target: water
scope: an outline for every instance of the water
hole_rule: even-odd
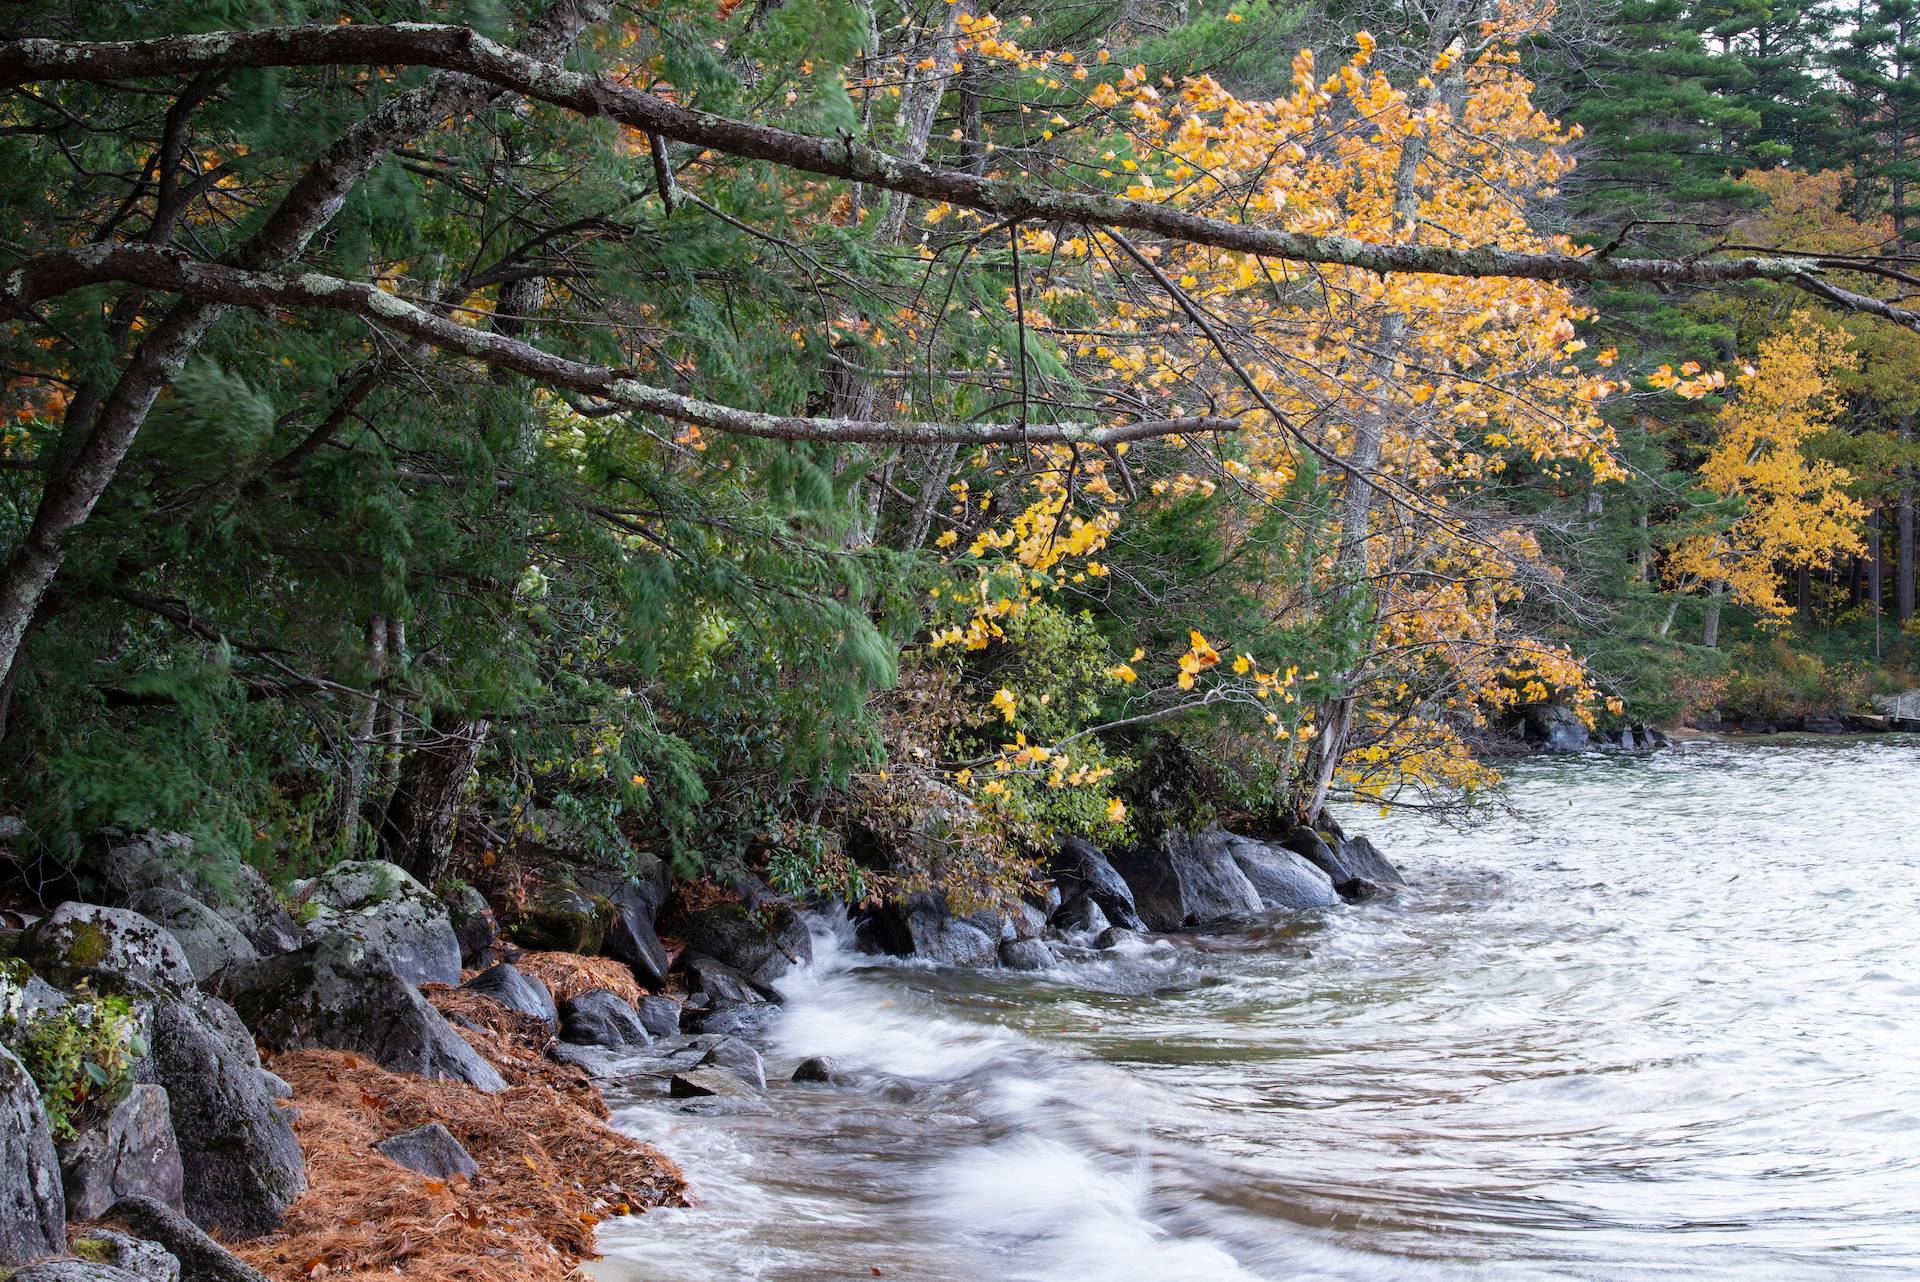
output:
[[[771,1076],[821,1052],[863,1077],[860,1087],[777,1086],[773,1117],[685,1118],[638,1081],[616,1119],[684,1162],[700,1205],[603,1226],[601,1277],[616,1282],[851,1279],[1227,1282],[1237,1279],[1861,1279],[1920,1278],[1920,744],[1809,739],[1687,746],[1657,755],[1527,763],[1512,773],[1513,817],[1462,833],[1410,814],[1345,816],[1375,837],[1417,885],[1392,902],[1273,920],[1224,937],[1156,943],[1038,975],[945,973],[824,950],[765,1039]]]

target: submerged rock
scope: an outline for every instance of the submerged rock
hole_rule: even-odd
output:
[[[764,1061],[756,1049],[742,1040],[731,1036],[723,1038],[706,1051],[695,1067],[717,1067],[725,1070],[761,1089],[767,1085]]]
[[[355,1051],[391,1071],[463,1081],[489,1092],[507,1088],[503,1079],[396,970],[384,951],[351,934],[327,935],[292,954],[228,968],[220,975],[219,986],[261,1042],[277,1050],[319,1047]]]
[[[305,929],[309,942],[330,935],[346,935],[384,953],[395,972],[410,983],[459,984],[461,973],[461,946],[448,913],[434,894],[396,864],[381,860],[347,861],[329,870],[307,889],[304,900],[314,914]]]
[[[182,1209],[186,1174],[173,1125],[168,1092],[162,1086],[136,1083],[113,1109],[60,1148],[60,1158],[68,1215],[75,1220],[97,1220],[123,1196],[142,1195]]]
[[[1162,933],[1256,917],[1266,909],[1257,891],[1232,856],[1231,835],[1216,827],[1195,834],[1168,832],[1152,845],[1134,847],[1115,855],[1114,865],[1127,880],[1145,927]]]
[[[38,1091],[25,1069],[4,1046],[0,1046],[0,1266],[28,1263],[64,1250],[66,1212],[60,1167]]]
[[[252,1036],[231,1006],[208,994],[192,991],[155,1005],[152,1018],[152,1058],[155,1075],[165,1094],[183,1168],[183,1206],[193,1221],[237,1238],[258,1236],[279,1227],[288,1206],[307,1187],[304,1160],[290,1124],[259,1061]]]
[[[433,1179],[450,1182],[455,1179],[470,1179],[480,1171],[478,1164],[454,1135],[438,1122],[432,1122],[389,1137],[374,1144],[374,1149],[395,1163]]]
[[[669,1095],[674,1098],[694,1098],[712,1096],[744,1098],[759,1098],[759,1090],[747,1081],[723,1068],[708,1066],[689,1069],[673,1075],[669,1080]]]

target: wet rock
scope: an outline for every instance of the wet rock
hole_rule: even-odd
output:
[[[1047,969],[1054,964],[1053,953],[1045,942],[1035,939],[1017,939],[1001,943],[999,950],[999,958],[1003,966],[1013,970],[1032,971]]]
[[[1007,918],[1010,933],[1002,942],[1007,942],[1008,938],[1015,940],[1038,940],[1046,934],[1052,914],[1059,906],[1059,891],[1050,887],[1044,906],[1024,900],[1018,901],[1009,911]]]
[[[798,1083],[833,1083],[841,1076],[834,1061],[826,1057],[816,1056],[802,1061],[794,1070],[791,1080]]]
[[[562,1041],[555,1041],[546,1048],[546,1056],[556,1062],[580,1068],[597,1079],[612,1079],[618,1071],[617,1059],[607,1050],[600,1046],[579,1045]]]
[[[513,931],[515,941],[530,949],[552,950],[592,955],[601,953],[612,905],[604,899],[596,899],[572,884],[554,883],[546,886],[527,904],[521,920]]]
[[[24,1263],[64,1251],[66,1214],[60,1167],[38,1091],[25,1069],[4,1046],[0,1046],[0,1266]]]
[[[1296,853],[1328,875],[1338,893],[1349,902],[1360,902],[1406,886],[1406,882],[1397,868],[1365,837],[1348,838],[1330,826],[1324,834],[1302,826],[1291,830],[1282,840],[1282,845]]]
[[[1133,891],[1105,854],[1089,842],[1076,836],[1063,840],[1052,865],[1052,870],[1063,901],[1070,901],[1077,896],[1083,896],[1099,906],[1107,922],[1138,930],[1146,929],[1137,908]]]
[[[781,1001],[778,992],[770,986],[716,959],[696,953],[683,954],[682,964],[691,992],[704,994],[714,1002],[722,1001],[744,1003]]]
[[[873,911],[864,923],[859,938],[866,949],[898,956],[913,956],[954,967],[987,967],[996,963],[998,939],[975,925],[951,916],[940,901],[929,895],[918,895],[905,902],[890,902]]]
[[[1143,939],[1142,933],[1121,927],[1110,926],[1101,932],[1094,942],[1094,946],[1101,950],[1111,950],[1126,943]]]
[[[62,904],[19,938],[20,956],[41,976],[69,990],[83,982],[97,992],[147,996],[172,994],[195,983],[193,969],[179,943],[161,926],[138,912],[70,901]]]
[[[1139,918],[1149,929],[1163,933],[1245,919],[1260,915],[1265,909],[1257,891],[1232,856],[1231,835],[1216,827],[1197,833],[1167,832],[1156,842],[1115,854],[1114,863],[1133,892]]]
[[[72,1244],[73,1254],[84,1260],[121,1270],[142,1282],[178,1282],[182,1271],[179,1261],[160,1244],[129,1236],[109,1229],[93,1228],[76,1237]]]
[[[128,907],[161,925],[172,935],[186,956],[196,980],[204,982],[229,963],[258,959],[259,952],[243,933],[211,908],[181,891],[166,887],[152,887],[137,892],[128,902]]]
[[[1264,905],[1271,909],[1302,910],[1328,907],[1341,901],[1331,877],[1304,857],[1284,847],[1262,843],[1246,837],[1229,836],[1228,844],[1236,863],[1252,885]]]
[[[722,962],[763,982],[771,982],[796,966],[812,962],[811,935],[805,923],[790,905],[774,904],[754,910],[738,903],[723,903],[688,914],[682,926],[690,950]]]
[[[604,989],[594,989],[580,994],[564,1003],[561,1008],[561,1038],[570,1043],[609,1047],[649,1044],[651,1039],[633,1007],[615,993]]]
[[[395,973],[410,983],[460,983],[461,947],[448,913],[433,893],[396,864],[378,859],[337,864],[308,888],[304,900],[314,915],[305,929],[309,942],[331,935],[348,936],[384,953]]]
[[[635,868],[629,875],[584,868],[577,873],[582,885],[605,900],[609,908],[600,952],[627,964],[644,986],[657,989],[665,985],[670,960],[657,935],[656,922],[670,884],[670,874],[665,862],[655,857],[635,854]]]
[[[492,964],[495,958],[494,946],[499,933],[497,919],[481,892],[463,881],[443,887],[440,896],[458,945],[462,967],[484,967]]]
[[[669,1080],[669,1096],[682,1099],[711,1096],[757,1098],[760,1093],[757,1088],[733,1073],[718,1067],[706,1066],[692,1068],[672,1075]]]
[[[691,1007],[684,1010],[681,1026],[685,1031],[708,1034],[740,1034],[752,1032],[766,1023],[775,1008],[772,1004],[763,1002],[740,1002],[723,1000],[704,1007]]]
[[[1084,936],[1096,935],[1108,929],[1111,923],[1105,913],[1095,901],[1082,892],[1066,900],[1054,916],[1053,923],[1055,929],[1065,934]]]
[[[1521,709],[1522,731],[1525,740],[1543,752],[1563,754],[1585,752],[1591,748],[1591,734],[1587,726],[1571,708],[1555,703],[1537,703]]]
[[[433,1122],[389,1137],[374,1144],[374,1149],[395,1163],[433,1179],[450,1182],[456,1179],[470,1179],[479,1172],[479,1166],[459,1140],[440,1123]]]
[[[671,1036],[681,1029],[681,1003],[670,997],[659,995],[648,995],[643,998],[636,1008],[642,1026],[654,1037]]]
[[[545,983],[536,977],[530,976],[507,963],[499,963],[461,985],[463,989],[486,995],[514,1010],[545,1021],[556,1029],[559,1025],[559,1014],[552,996]]]
[[[59,1149],[68,1216],[76,1220],[95,1220],[104,1214],[123,1196],[145,1195],[179,1209],[183,1204],[185,1172],[172,1121],[168,1092],[158,1085],[136,1084],[112,1110]]]
[[[756,1049],[742,1040],[730,1036],[724,1038],[707,1051],[697,1064],[698,1068],[716,1067],[727,1071],[763,1090],[767,1085],[764,1061]]]
[[[220,993],[233,1004],[254,1034],[274,1051],[316,1047],[355,1051],[391,1071],[463,1081],[489,1092],[505,1090],[506,1082],[395,969],[384,951],[349,933],[329,934],[291,954],[227,968],[219,977]]]
[[[269,1282],[264,1276],[226,1250],[183,1215],[152,1199],[135,1196],[122,1199],[109,1214],[109,1220],[138,1237],[160,1245],[178,1261],[185,1282]]]
[[[259,1236],[279,1226],[289,1205],[307,1186],[303,1158],[286,1113],[281,1109],[261,1067],[252,1037],[231,1006],[209,994],[193,991],[155,1005],[152,1016],[151,1050],[154,1075],[164,1090],[184,1172],[182,1204],[193,1221],[236,1238]]]

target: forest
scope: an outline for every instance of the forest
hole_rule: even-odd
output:
[[[610,1020],[607,1046],[706,1035],[672,1079],[676,1099],[764,1091],[762,1054],[738,1041],[831,936],[826,912],[868,951],[1021,969],[1259,911],[1390,900],[1402,875],[1344,821],[1476,823],[1508,807],[1501,779],[1541,750],[1643,753],[1695,732],[1920,730],[1915,528],[1920,446],[1920,11],[1906,0],[762,0],[16,0],[0,14],[0,876],[0,1064],[25,1063],[62,1156],[68,1224],[108,1210],[73,1167],[78,1139],[164,1085],[186,1189],[116,1215],[190,1264],[205,1235],[263,1242],[209,1269],[220,1279],[417,1271],[475,1282],[572,1277],[599,1219],[682,1197],[674,1164],[615,1130],[571,1031]],[[464,1197],[465,1178],[368,1148],[403,1123],[471,1147],[488,1194],[418,1228],[403,1200]],[[253,1098],[238,1151],[215,1147],[196,1093],[229,1053]],[[300,1006],[319,972],[334,975],[391,1035]],[[28,1252],[0,1222],[0,1266]]]

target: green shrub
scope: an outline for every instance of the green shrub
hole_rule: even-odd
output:
[[[0,993],[12,992],[2,1011],[8,1041],[38,1087],[51,1132],[57,1140],[71,1140],[80,1128],[127,1095],[135,1066],[148,1052],[139,1017],[128,999],[109,995],[94,995],[82,989],[63,1008],[20,1019],[16,988],[25,978],[0,976]]]

